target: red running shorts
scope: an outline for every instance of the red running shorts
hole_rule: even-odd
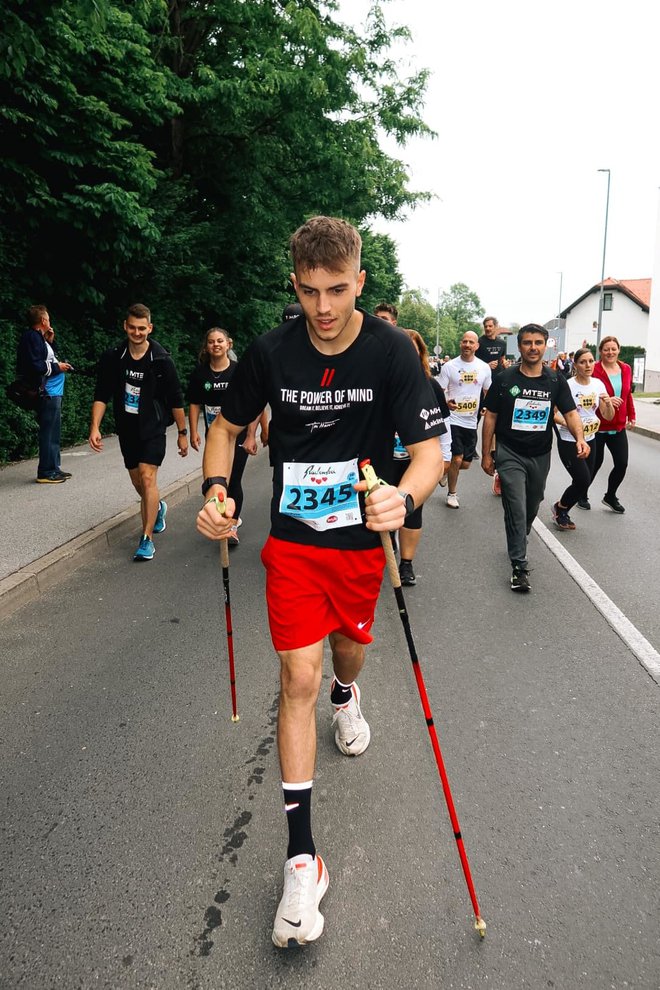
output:
[[[357,643],[368,644],[374,639],[369,632],[375,617],[375,610],[384,572],[385,558],[382,547],[366,550],[342,550],[316,547],[285,541],[269,536],[260,556],[267,572],[266,596],[271,637],[277,652],[298,649],[320,641],[332,632],[338,632]]]

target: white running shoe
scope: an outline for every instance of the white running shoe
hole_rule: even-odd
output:
[[[459,509],[459,501],[458,497],[456,493],[449,493],[447,496],[446,503],[448,507],[455,509]]]
[[[321,900],[327,890],[329,882],[328,871],[320,855],[313,858],[308,854],[302,854],[287,860],[284,869],[284,890],[277,909],[272,936],[273,943],[280,948],[286,948],[298,945],[304,945],[319,938],[324,928],[324,918],[318,908]]]
[[[445,472],[439,481],[439,485],[442,487],[446,487],[448,483],[448,474]]]
[[[353,696],[347,704],[341,707],[335,707],[332,723],[335,727],[335,743],[342,753],[348,756],[357,756],[364,752],[370,743],[370,729],[368,724],[361,713],[360,702],[361,693],[358,685],[354,683],[352,687]]]

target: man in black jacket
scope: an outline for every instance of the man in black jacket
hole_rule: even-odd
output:
[[[72,365],[57,360],[49,342],[54,337],[47,308],[43,305],[32,305],[27,312],[30,329],[23,333],[19,341],[17,356],[17,376],[23,383],[40,391],[36,412],[39,425],[39,457],[36,482],[43,484],[56,484],[64,482],[71,475],[61,470],[60,459],[61,404],[64,387],[64,373],[72,370]]]
[[[170,354],[156,341],[149,338],[153,328],[149,309],[140,303],[129,307],[124,325],[128,342],[104,352],[99,363],[91,417],[89,443],[93,450],[100,452],[103,448],[100,426],[108,403],[112,397],[115,423],[124,462],[132,482],[141,499],[142,535],[133,560],[138,561],[152,560],[155,550],[151,535],[165,530],[166,502],[159,497],[157,471],[164,458],[166,445],[166,429],[173,418],[178,428],[178,451],[180,456],[187,456],[188,444],[181,386]]]

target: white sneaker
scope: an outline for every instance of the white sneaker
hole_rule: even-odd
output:
[[[442,487],[446,487],[448,483],[448,474],[444,473],[441,478],[438,484]]]
[[[458,497],[456,493],[448,493],[446,501],[447,506],[455,509],[459,509],[459,501]]]
[[[370,743],[370,727],[362,715],[360,707],[360,689],[355,682],[352,686],[353,697],[347,704],[341,707],[336,706],[331,725],[336,725],[335,732],[335,742],[340,751],[348,756],[357,756],[364,752]]]
[[[324,918],[318,909],[319,903],[327,890],[329,882],[328,872],[322,859],[318,853],[315,858],[306,853],[287,860],[284,869],[284,890],[277,909],[272,936],[273,944],[284,949],[296,945],[304,945],[319,938],[324,929]]]

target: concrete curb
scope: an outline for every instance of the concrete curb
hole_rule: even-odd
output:
[[[96,558],[99,548],[111,547],[131,535],[137,534],[140,528],[140,506],[137,502],[133,507],[126,509],[15,572],[0,580],[0,620],[4,619],[23,606],[39,598],[43,593],[82,566]],[[191,495],[200,496],[201,468],[173,483],[161,493],[171,507],[183,501]]]
[[[660,433],[656,430],[651,429],[643,427],[636,426],[630,431],[656,440],[660,440]]]

